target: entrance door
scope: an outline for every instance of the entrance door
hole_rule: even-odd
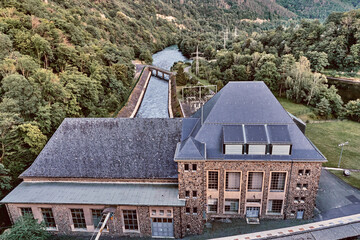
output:
[[[298,209],[296,218],[299,219],[303,219],[304,214],[304,210],[299,210]]]
[[[246,217],[249,218],[257,218],[259,217],[260,207],[247,207],[246,210]]]
[[[152,236],[155,237],[174,237],[173,228],[173,219],[169,218],[152,218]]]

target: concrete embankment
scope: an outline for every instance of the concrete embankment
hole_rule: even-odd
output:
[[[138,82],[134,88],[127,102],[123,108],[120,111],[117,116],[117,117],[122,118],[134,118],[139,109],[140,106],[145,93],[150,79],[151,77],[151,71],[149,71],[148,67],[145,67],[145,68],[140,76],[140,78]]]

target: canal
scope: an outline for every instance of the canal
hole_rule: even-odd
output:
[[[328,84],[331,85],[336,85],[334,86],[338,89],[338,93],[341,97],[344,102],[345,103],[346,103],[351,100],[355,100],[360,98],[360,82],[345,82],[334,80],[328,79]]]
[[[136,116],[138,118],[169,118],[168,107],[168,81],[152,76],[150,80],[146,91],[138,112]],[[154,66],[162,68],[166,70],[170,70],[174,63],[178,61],[189,61],[180,51],[176,45],[172,46],[168,47],[161,51],[156,53],[152,56],[153,58],[153,64]]]

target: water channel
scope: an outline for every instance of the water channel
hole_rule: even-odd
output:
[[[147,89],[136,117],[141,118],[169,118],[168,107],[168,81],[152,76],[149,82]],[[168,47],[161,51],[156,53],[152,56],[153,58],[153,64],[154,66],[162,68],[166,70],[170,70],[174,63],[178,61],[189,61],[180,51],[176,45],[172,46]]]

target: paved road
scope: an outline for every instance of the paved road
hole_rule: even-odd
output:
[[[316,202],[316,207],[317,212],[315,217],[315,221],[326,220],[334,218],[346,216],[360,213],[360,190],[352,187],[341,180],[326,170],[322,169],[322,174],[320,179],[319,190]]]

